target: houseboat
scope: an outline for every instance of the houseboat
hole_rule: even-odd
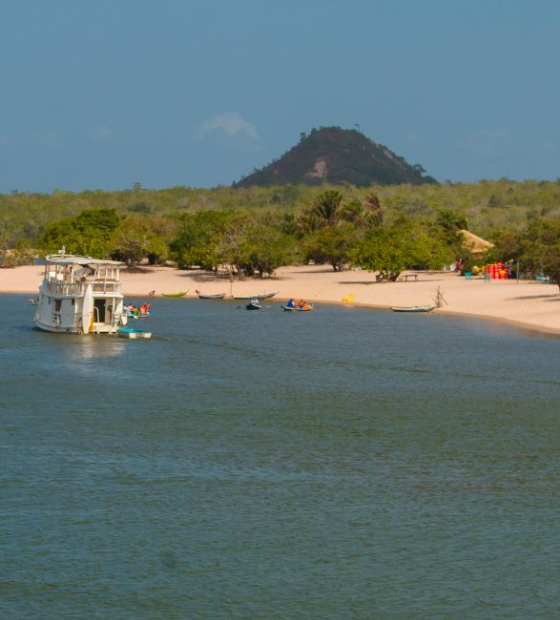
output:
[[[80,334],[103,333],[115,334],[118,328],[126,325],[126,314],[123,310],[123,297],[119,278],[120,262],[66,254],[64,248],[57,254],[46,256],[44,278],[39,288],[39,297],[38,306],[35,316],[35,324],[39,329],[51,332]]]

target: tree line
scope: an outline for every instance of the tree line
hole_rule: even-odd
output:
[[[71,252],[98,257],[115,257],[133,266],[145,259],[153,264],[171,261],[181,268],[200,267],[212,271],[222,267],[235,276],[271,275],[281,265],[304,263],[311,260],[339,270],[351,265],[382,272],[384,278],[393,281],[404,268],[437,269],[461,257],[465,269],[494,260],[518,262],[522,272],[548,275],[560,283],[560,182],[532,182],[518,183],[502,180],[468,185],[376,188],[363,191],[353,188],[291,186],[275,188],[196,190],[173,188],[156,192],[135,187],[130,192],[91,192],[88,196],[64,193],[35,197],[45,210],[51,208],[50,200],[58,200],[58,208],[40,226],[33,218],[33,195],[15,193],[10,196],[0,196],[0,261],[5,266],[23,264],[33,256],[32,248],[54,253],[63,245]],[[496,244],[486,257],[470,256],[461,244],[460,229],[472,229]],[[31,220],[15,234],[6,224],[7,211],[16,220],[18,216]],[[479,224],[482,212],[499,213],[499,218],[484,233]],[[170,195],[175,195],[176,208],[164,208]],[[164,202],[156,208],[151,200],[155,197]],[[5,200],[12,201],[10,209],[6,210]]]
[[[439,269],[455,260],[462,251],[459,231],[467,225],[465,217],[442,208],[432,217],[412,218],[403,214],[389,217],[376,193],[368,193],[362,201],[336,190],[330,189],[319,194],[311,203],[296,211],[260,210],[202,210],[191,213],[177,213],[162,215],[132,213],[120,214],[114,209],[103,208],[87,210],[74,217],[65,218],[49,224],[36,241],[44,253],[55,252],[64,245],[69,253],[121,260],[132,268],[145,259],[151,264],[172,262],[180,268],[199,268],[216,272],[221,268],[233,276],[246,277],[272,275],[279,266],[312,262],[330,265],[335,272],[354,264],[373,271],[380,271],[386,280],[395,280],[404,268]]]

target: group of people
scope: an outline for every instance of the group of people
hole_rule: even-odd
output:
[[[137,307],[136,307],[129,303],[125,307],[127,317],[134,317],[136,318],[149,316],[150,312],[150,304],[146,303]]]
[[[311,307],[310,306],[305,300],[301,300],[297,301],[295,299],[291,298],[290,299],[286,305],[287,307],[296,308],[308,309]]]

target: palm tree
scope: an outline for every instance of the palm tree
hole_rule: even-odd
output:
[[[342,219],[353,224],[359,228],[368,228],[378,226],[374,216],[370,211],[366,209],[358,199],[355,198],[344,204],[342,211]]]
[[[379,196],[375,193],[370,193],[365,197],[364,204],[364,208],[370,213],[374,220],[376,226],[381,226],[383,221],[383,209],[380,202]]]
[[[341,214],[341,206],[343,197],[341,193],[335,190],[327,190],[318,196],[314,202],[312,210],[313,214],[323,221],[326,226],[333,226],[340,220]]]

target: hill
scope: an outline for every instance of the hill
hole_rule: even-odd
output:
[[[411,165],[386,147],[374,142],[357,130],[349,130],[338,127],[325,127],[312,130],[309,135],[302,134],[302,140],[279,159],[245,177],[232,186],[239,187],[304,184],[315,185],[324,183],[337,184],[349,184],[361,187],[375,184],[384,185],[437,183],[434,178],[424,175],[424,169],[418,165]]]

